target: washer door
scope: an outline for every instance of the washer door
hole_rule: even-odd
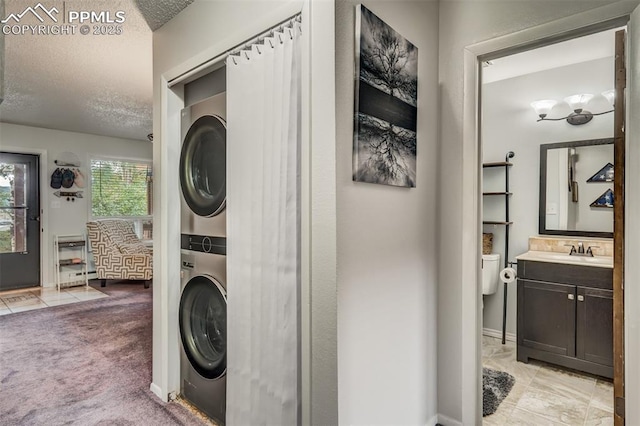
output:
[[[191,278],[183,290],[180,302],[179,315],[179,325],[181,338],[184,350],[192,366],[199,374],[208,379],[215,379],[224,375],[226,371],[226,351],[227,347],[226,332],[227,307],[226,294],[222,286],[213,277],[201,275]]]
[[[191,210],[199,216],[209,217],[217,215],[224,209],[226,201],[226,125],[223,119],[217,116],[208,115],[200,117],[189,128],[182,147],[180,162],[180,179],[183,196]]]

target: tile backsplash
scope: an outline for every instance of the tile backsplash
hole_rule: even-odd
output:
[[[591,246],[594,255],[599,256],[613,256],[613,239],[603,238],[591,238],[587,237],[583,238],[574,237],[548,236],[537,236],[529,238],[529,251],[538,251],[568,253],[570,252],[570,246],[573,245],[578,249],[578,243],[582,241],[585,251]]]

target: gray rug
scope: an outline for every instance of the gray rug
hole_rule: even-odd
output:
[[[152,289],[144,289],[141,283],[119,283],[110,281],[106,288],[95,287],[109,294],[108,298],[0,316],[0,425],[155,425],[206,425],[183,407],[175,403],[164,403],[150,392],[152,336]]]
[[[509,393],[515,382],[514,377],[508,373],[483,367],[483,417],[493,414],[497,409],[499,405]]]

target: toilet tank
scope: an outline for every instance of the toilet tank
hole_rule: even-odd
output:
[[[487,295],[494,294],[497,290],[499,282],[500,262],[500,254],[489,254],[485,255],[482,255],[482,261],[483,295]]]

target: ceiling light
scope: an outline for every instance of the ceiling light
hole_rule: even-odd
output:
[[[592,113],[584,109],[594,96],[591,94],[577,94],[565,98],[564,100],[574,112],[564,117],[558,118],[547,118],[550,111],[557,103],[555,100],[543,100],[532,102],[531,105],[534,109],[539,117],[538,121],[557,121],[566,120],[569,124],[576,125],[586,124],[592,120],[594,115],[601,115],[613,112],[613,109],[598,113]],[[601,93],[612,105],[615,94],[615,90],[609,90]]]

